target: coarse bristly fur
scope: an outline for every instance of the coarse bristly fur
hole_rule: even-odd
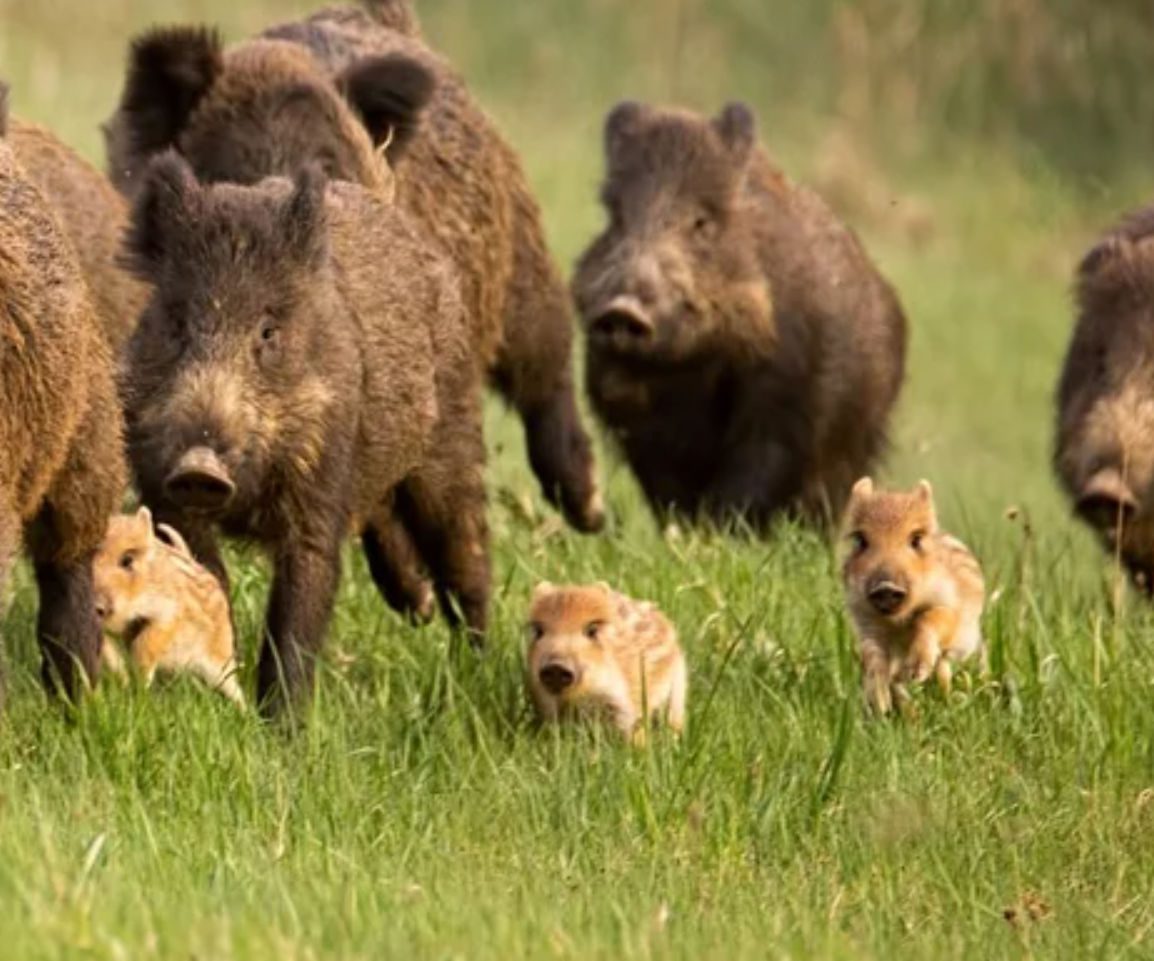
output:
[[[134,514],[113,516],[93,565],[97,610],[106,633],[127,642],[132,663],[146,683],[151,684],[156,673],[191,673],[240,706],[245,702],[236,676],[237,668],[231,613],[227,596],[217,578],[195,560],[182,537],[165,524],[155,528],[149,509],[141,508]],[[104,662],[120,673],[124,668],[113,640],[104,640]]]
[[[289,176],[308,163],[317,163],[332,176],[391,194],[422,231],[439,245],[459,271],[475,360],[524,419],[530,461],[545,494],[579,530],[599,530],[604,518],[590,442],[581,422],[571,377],[572,321],[564,286],[546,248],[540,214],[517,157],[469,93],[459,76],[421,41],[410,3],[389,1],[327,8],[303,20],[274,27],[226,50],[215,32],[198,27],[156,29],[134,41],[120,107],[106,126],[110,175],[127,192],[150,156],[169,147],[180,151],[204,180],[253,183],[268,175]]]
[[[535,589],[529,614],[529,646],[527,654],[527,675],[530,694],[540,717],[547,722],[569,717],[606,715],[624,735],[643,741],[647,720],[662,719],[676,732],[683,730],[687,695],[687,669],[675,628],[654,604],[631,599],[602,583],[586,586],[556,586],[544,582]]]
[[[579,259],[572,288],[588,334],[587,383],[594,410],[616,439],[655,513],[724,524],[738,519],[763,532],[783,511],[826,522],[837,518],[851,485],[883,452],[889,418],[903,379],[907,324],[897,299],[855,238],[816,195],[787,181],[757,144],[752,111],[733,103],[712,120],[686,111],[625,102],[610,112],[605,130],[607,171],[601,194],[610,222]]]
[[[1099,535],[1105,547],[1124,564],[1137,586],[1148,594],[1154,592],[1154,209],[1139,210],[1105,235],[1084,257],[1076,277],[1077,318],[1058,387],[1054,468],[1079,517]]]
[[[121,243],[128,219],[128,204],[106,178],[46,128],[12,118],[7,136],[18,160],[49,201],[73,247],[88,286],[95,310],[115,355],[119,354],[143,308],[148,294],[145,287],[118,264]]]
[[[907,698],[905,682],[921,683],[933,675],[948,694],[954,665],[976,656],[985,661],[980,622],[984,603],[984,582],[978,561],[963,543],[939,528],[930,483],[924,480],[911,492],[876,491],[870,478],[863,478],[854,485],[842,524],[843,583],[849,608],[858,637],[866,701],[877,713],[889,713],[896,699],[901,705]]]
[[[33,563],[40,599],[37,632],[43,657],[43,677],[48,688],[74,698],[97,673],[101,631],[93,602],[91,561],[125,486],[121,416],[116,397],[111,359],[74,252],[43,194],[19,163],[7,139],[0,139],[0,484],[0,592],[4,587],[22,541]],[[8,130],[6,89],[0,89],[0,130]]]
[[[475,640],[485,631],[489,585],[479,374],[471,359],[454,270],[401,211],[356,184],[329,183],[312,167],[290,182],[276,177],[254,186],[200,185],[185,161],[173,152],[155,160],[137,200],[128,244],[133,267],[156,291],[129,345],[126,395],[130,453],[144,503],[185,536],[197,558],[225,579],[214,530],[265,545],[275,564],[265,644],[258,667],[258,698],[271,709],[310,691],[315,659],[328,625],[340,573],[340,546],[350,530],[361,532],[372,571],[386,597],[401,595],[416,616],[428,616],[431,599],[405,578],[407,558],[426,564],[447,616],[461,615]]]

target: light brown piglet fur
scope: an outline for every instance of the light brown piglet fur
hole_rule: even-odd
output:
[[[912,492],[876,491],[870,478],[863,478],[854,485],[843,523],[845,550],[843,581],[848,604],[858,636],[866,703],[882,715],[906,700],[905,682],[922,683],[934,674],[944,691],[949,692],[953,664],[984,654],[980,623],[984,600],[984,582],[978,562],[965,545],[939,528],[930,483],[922,480]]]
[[[686,664],[674,626],[652,603],[633,600],[604,584],[559,587],[543,582],[534,591],[529,618],[528,682],[531,696],[541,718],[549,722],[572,716],[606,714],[624,735],[643,741],[646,717],[663,719],[676,732],[683,730],[687,688]]]
[[[245,702],[237,681],[233,631],[227,597],[216,578],[193,559],[187,545],[174,529],[163,524],[154,527],[150,510],[142,507],[136,514],[116,516],[110,521],[108,532],[93,565],[97,604],[106,632],[128,641],[130,657],[141,676],[150,684],[157,671],[172,673],[190,672],[241,706]],[[114,670],[120,659],[115,647],[106,639],[102,657]]]

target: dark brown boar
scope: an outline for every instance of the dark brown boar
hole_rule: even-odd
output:
[[[417,27],[408,4],[394,1],[326,9],[306,20],[270,29],[260,38],[224,50],[214,32],[198,28],[165,29],[146,34],[134,42],[120,108],[106,126],[111,176],[125,191],[148,156],[173,146],[188,158],[202,180],[250,183],[269,175],[286,175],[308,161],[319,163],[331,176],[376,188],[393,177],[386,159],[396,166],[396,201],[443,249],[459,270],[476,357],[500,392],[519,410],[525,425],[530,462],[548,500],[559,504],[572,524],[585,532],[601,528],[604,514],[589,439],[580,421],[571,375],[572,322],[564,286],[547,251],[540,215],[516,156],[472,98],[458,75],[416,37]]]
[[[52,205],[76,253],[98,316],[116,356],[126,342],[147,298],[146,288],[119,265],[118,256],[128,217],[128,204],[103,175],[45,128],[13,118],[9,126],[9,142],[18,160]]]
[[[0,592],[22,541],[33,563],[40,596],[37,632],[43,658],[43,677],[48,688],[75,697],[97,673],[100,632],[93,596],[91,563],[125,484],[122,426],[109,353],[74,254],[46,200],[16,158],[8,139],[7,90],[0,86]]]
[[[753,114],[742,104],[729,105],[712,121],[687,112],[623,103],[610,112],[606,127],[607,174],[602,195],[610,223],[579,260],[572,287],[587,331],[587,384],[594,410],[615,437],[656,514],[725,523],[740,519],[761,531],[784,510],[827,522],[839,513],[856,478],[867,472],[885,446],[886,425],[903,378],[906,326],[899,303],[858,242],[816,195],[787,181],[756,144]]]
[[[155,160],[137,201],[128,244],[134,267],[156,290],[127,349],[128,447],[143,499],[157,519],[181,530],[198,559],[226,580],[214,531],[255,541],[267,549],[275,566],[265,644],[258,667],[259,701],[271,710],[308,693],[340,577],[340,548],[349,531],[361,532],[373,573],[384,593],[407,586],[388,581],[394,566],[419,558],[427,564],[448,615],[459,611],[476,638],[485,630],[489,576],[480,403],[480,376],[470,355],[459,292],[451,267],[398,209],[357,185],[327,182],[314,166],[290,183],[277,177],[253,186],[201,186],[184,160],[172,152]]]
[[[1154,591],[1154,210],[1152,206],[1123,221],[1088,252],[1078,269],[1076,281],[1077,320],[1058,386],[1054,465],[1060,483],[1072,501],[1077,515],[1100,536],[1105,546],[1122,561],[1136,584],[1148,594]]]

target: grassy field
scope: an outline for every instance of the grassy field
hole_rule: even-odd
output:
[[[495,405],[489,411],[496,592],[490,650],[481,660],[457,648],[441,625],[415,633],[382,608],[359,557],[350,556],[313,718],[295,738],[267,729],[189,684],[146,693],[106,686],[73,716],[47,706],[35,682],[34,593],[21,573],[5,626],[11,698],[0,731],[0,957],[26,959],[731,958],[1154,958],[1154,617],[1117,586],[1091,541],[1070,522],[1049,474],[1050,396],[1070,322],[1067,278],[1079,252],[1102,225],[1143,196],[1151,103],[1136,89],[1151,35],[1138,3],[1013,0],[836,3],[753,0],[594,0],[507,4],[428,0],[422,7],[430,37],[456,59],[525,156],[560,260],[568,265],[598,224],[599,121],[622,95],[681,100],[711,109],[732,95],[759,106],[764,139],[792,173],[820,185],[861,232],[901,294],[912,321],[911,363],[887,479],[933,479],[946,523],[982,556],[992,594],[986,622],[994,680],[947,703],[927,695],[916,723],[867,723],[860,713],[854,652],[827,544],[789,529],[769,545],[695,536],[663,540],[610,451],[602,459],[615,520],[604,538],[573,536],[541,504],[523,459],[519,425]],[[660,602],[680,627],[692,670],[688,736],[636,752],[594,732],[534,732],[521,691],[522,617],[536,580],[607,580]],[[307,6],[299,2],[0,0],[0,73],[13,82],[16,112],[48,122],[90,157],[100,157],[96,124],[113,108],[126,35],[156,20],[215,18],[235,37]],[[267,580],[255,557],[235,557],[236,605],[250,662]]]

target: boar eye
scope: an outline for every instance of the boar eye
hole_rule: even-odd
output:
[[[124,570],[129,572],[133,570],[136,558],[135,552],[131,551],[127,551],[120,556],[119,563],[119,567]]]
[[[591,621],[585,625],[584,632],[585,636],[591,640],[598,640],[600,632],[604,625],[604,621]]]
[[[266,321],[261,325],[260,336],[262,342],[268,344],[274,343],[279,334],[279,328],[273,321]]]
[[[913,550],[918,551],[922,549],[925,536],[925,532],[920,530],[913,533],[910,538],[910,545]]]
[[[855,531],[850,534],[850,540],[854,553],[859,554],[863,553],[869,548],[869,542],[865,535],[860,531]]]

